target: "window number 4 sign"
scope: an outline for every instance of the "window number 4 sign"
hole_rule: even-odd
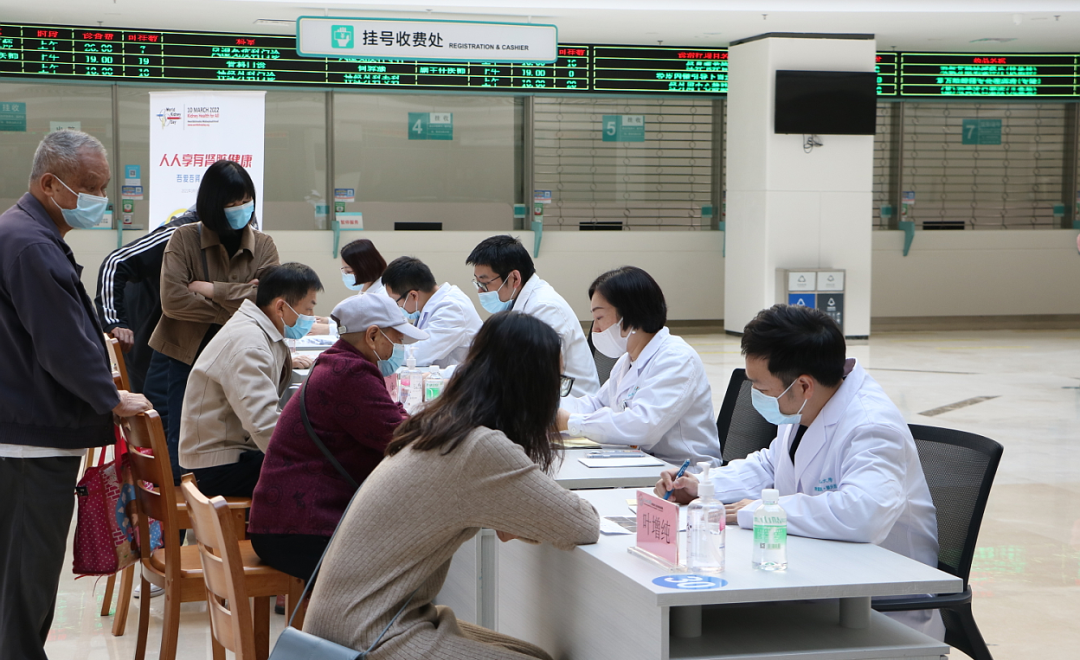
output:
[[[409,112],[408,117],[409,126],[408,133],[408,140],[453,140],[453,114],[448,112],[417,113]]]

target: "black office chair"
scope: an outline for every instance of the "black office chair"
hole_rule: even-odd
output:
[[[960,593],[874,601],[872,605],[875,610],[885,612],[940,609],[946,629],[945,642],[976,660],[993,660],[973,617],[971,606],[972,593],[968,580],[977,540],[990,490],[1003,452],[1003,446],[988,438],[967,432],[920,425],[909,425],[919,453],[920,460],[937,514],[939,547],[938,568],[962,579],[964,590]]]
[[[586,334],[588,346],[593,357],[601,387],[609,378],[611,370],[619,359],[608,357],[596,350],[591,339],[593,325],[591,323],[589,330]]]
[[[754,452],[768,447],[776,436],[778,427],[766,421],[751,404],[751,383],[746,378],[745,369],[738,368],[733,370],[721,409],[717,419],[717,426],[723,460],[725,465],[733,460],[742,459]]]

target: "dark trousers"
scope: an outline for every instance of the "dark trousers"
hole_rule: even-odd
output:
[[[185,470],[194,474],[199,489],[206,497],[225,496],[251,497],[258,480],[264,456],[261,451],[246,451],[241,453],[236,463],[204,468]]]
[[[249,534],[252,546],[262,561],[276,569],[306,581],[310,578],[317,564],[327,547],[331,537],[295,534]]]
[[[161,356],[166,360],[167,389],[168,424],[166,428],[166,435],[175,486],[180,484],[180,478],[185,471],[180,467],[178,460],[178,444],[179,440],[184,396],[188,379],[193,366],[167,356]]]
[[[0,658],[16,660],[46,660],[44,645],[53,619],[60,577],[64,563],[67,537],[75,504],[74,490],[81,459],[77,457],[30,458],[0,458],[0,590]]]
[[[164,431],[168,434],[169,407],[168,392],[168,357],[153,350],[148,369],[142,387],[142,392],[151,403],[161,419]]]

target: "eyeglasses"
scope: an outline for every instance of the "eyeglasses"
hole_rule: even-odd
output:
[[[561,374],[560,379],[560,397],[567,397],[571,392],[575,379]]]
[[[497,276],[486,282],[482,282],[478,280],[474,277],[472,281],[478,292],[487,292],[490,290],[487,288],[497,280],[504,279],[502,276]]]

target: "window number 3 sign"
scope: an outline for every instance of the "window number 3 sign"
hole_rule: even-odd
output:
[[[652,581],[655,585],[666,588],[697,591],[715,589],[728,585],[727,581],[716,577],[687,574],[675,574],[656,578]]]

